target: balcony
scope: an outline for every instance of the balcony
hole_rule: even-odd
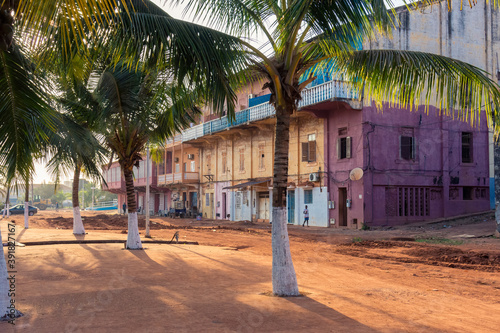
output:
[[[179,134],[177,135],[172,138],[167,139],[166,145],[171,145],[177,143],[181,143],[182,141],[182,136],[183,135]]]
[[[103,184],[102,188],[104,191],[108,191],[114,193],[120,193],[124,191],[125,191],[125,181],[123,178],[122,180],[113,182],[107,182],[107,184]]]
[[[198,183],[199,179],[199,175],[198,172],[184,172],[184,176],[183,178],[183,174],[179,172],[180,173],[173,173],[158,176],[158,185],[168,185],[182,183]]]
[[[271,117],[275,115],[274,107],[267,102],[260,104],[235,113],[235,119],[231,122],[227,116],[201,124],[195,126],[182,132],[182,142],[189,141],[236,126]],[[352,88],[348,82],[342,81],[332,80],[304,90],[302,94],[302,99],[298,105],[300,109],[304,107],[335,99],[347,99],[352,100],[357,99],[357,92]]]

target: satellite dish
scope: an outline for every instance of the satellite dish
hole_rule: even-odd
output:
[[[352,180],[360,180],[362,178],[363,174],[364,173],[362,169],[358,167],[359,168],[355,168],[350,172],[349,177]]]

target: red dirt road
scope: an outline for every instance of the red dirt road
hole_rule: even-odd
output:
[[[180,240],[198,241],[200,245],[163,245],[147,244],[145,251],[126,251],[121,244],[92,244],[29,246],[16,248],[16,306],[26,315],[16,320],[16,326],[0,322],[0,332],[498,332],[500,304],[500,240],[488,237],[491,218],[480,217],[457,221],[373,231],[337,230],[290,226],[291,248],[302,298],[279,298],[270,296],[271,257],[269,225],[259,224],[155,218],[151,233],[154,239],[170,240],[175,231],[180,231]],[[31,218],[30,229],[23,230],[21,217],[16,217],[18,241],[72,239],[70,212],[55,213],[46,211]],[[85,213],[86,239],[125,239],[126,219],[122,216],[96,216]],[[415,238],[426,236],[444,238],[464,243],[456,246],[435,245],[390,239]],[[2,220],[0,224],[5,242],[7,220]]]

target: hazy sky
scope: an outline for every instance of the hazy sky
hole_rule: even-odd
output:
[[[183,6],[173,6],[169,5],[176,1],[170,0],[151,0],[155,3],[164,9],[168,13],[172,16],[179,19],[183,19],[187,21],[195,21],[189,16],[183,18]],[[47,182],[51,182],[52,180],[45,168],[45,165],[37,162],[36,167],[36,174],[34,180],[35,183]],[[256,36],[253,41],[249,41],[256,46],[262,45],[266,41],[262,37]],[[399,0],[393,0],[393,2],[397,7],[403,3]],[[72,176],[62,177],[62,181],[70,179]],[[199,24],[203,24],[203,22],[195,22]]]

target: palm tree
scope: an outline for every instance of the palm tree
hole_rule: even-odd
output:
[[[5,93],[0,94],[0,137],[6,138],[0,145],[0,164],[8,166],[8,176],[11,177],[17,168],[21,175],[29,172],[32,154],[51,133],[57,132],[57,122],[46,100],[41,77],[21,53],[17,44],[25,43],[26,49],[39,55],[36,62],[46,68],[54,66],[77,74],[80,69],[74,59],[77,55],[89,63],[93,62],[87,57],[97,57],[97,53],[90,54],[84,50],[99,46],[105,58],[110,59],[115,63],[126,58],[128,66],[135,68],[139,60],[146,60],[150,67],[170,67],[171,76],[181,81],[187,77],[194,84],[204,85],[206,98],[218,109],[222,109],[227,99],[231,101],[234,96],[229,78],[233,70],[242,66],[236,64],[241,58],[237,52],[232,51],[236,46],[236,38],[204,27],[174,19],[149,0],[91,0],[87,1],[67,0],[44,1],[34,0],[2,0],[0,6],[0,85]],[[47,51],[40,54],[40,47]],[[233,109],[233,103],[229,102],[229,108]]]
[[[80,175],[83,169],[86,174],[96,180],[102,179],[100,168],[105,162],[105,156],[107,152],[102,146],[89,127],[95,127],[90,116],[95,110],[89,106],[94,105],[93,100],[87,101],[83,98],[77,99],[72,100],[65,98],[59,100],[66,112],[63,118],[63,122],[65,126],[52,141],[53,143],[50,149],[52,152],[52,158],[47,162],[47,167],[59,180],[61,173],[66,174],[73,172],[72,196],[73,216],[73,234],[85,234],[85,230],[83,224],[80,211],[79,198],[79,191]],[[86,93],[85,97],[90,97]]]
[[[247,0],[237,1],[215,0],[188,0],[187,7],[215,26],[225,28],[229,34],[242,37],[240,43],[246,46],[248,59],[253,63],[252,70],[266,82],[263,86],[271,91],[270,102],[276,110],[275,149],[273,176],[272,248],[273,254],[273,291],[275,295],[290,296],[299,294],[297,282],[290,252],[286,218],[286,186],[288,179],[288,157],[290,116],[295,112],[303,90],[314,78],[315,70],[324,68],[325,61],[335,59],[337,71],[342,71],[360,90],[364,87],[365,98],[391,101],[404,107],[410,107],[422,98],[428,105],[436,98],[438,104],[447,108],[458,107],[466,112],[470,111],[466,101],[471,100],[475,102],[471,112],[479,111],[482,105],[498,105],[500,98],[496,84],[486,77],[482,71],[465,63],[440,56],[424,53],[388,50],[356,50],[355,46],[376,31],[386,32],[390,29],[391,18],[382,0]],[[257,30],[267,38],[267,47],[273,51],[269,55],[242,39],[251,36]],[[404,82],[410,89],[397,90]],[[426,88],[434,89],[435,94],[426,94]]]
[[[142,245],[139,234],[137,216],[137,205],[134,192],[133,169],[142,160],[141,153],[148,141],[161,142],[193,120],[191,116],[196,110],[187,99],[177,99],[185,93],[179,88],[166,83],[165,78],[161,73],[134,71],[124,65],[109,67],[101,76],[95,92],[101,103],[101,122],[103,126],[101,132],[104,136],[107,145],[117,157],[125,180],[126,186],[128,214],[128,234],[126,248],[131,249],[141,249]],[[193,94],[190,98],[198,99]],[[186,112],[189,108],[193,112]]]
[[[237,48],[237,39],[211,29],[174,19],[148,0],[60,0],[50,1],[28,0],[1,0],[0,5],[0,78],[0,139],[0,165],[7,166],[7,180],[12,179],[16,173],[23,175],[32,171],[32,155],[46,144],[60,126],[59,118],[46,99],[46,88],[39,74],[16,45],[29,41],[28,48],[33,53],[44,47],[50,50],[36,61],[44,67],[50,68],[51,63],[76,73],[75,67],[70,67],[75,56],[84,58],[96,55],[85,52],[89,45],[106,50],[103,57],[117,63],[126,58],[129,68],[137,69],[138,61],[148,59],[147,64],[151,67],[171,69],[169,77],[180,82],[186,79],[189,83],[203,88],[202,93],[208,103],[221,111],[228,100],[229,110],[234,110],[232,82],[233,72],[242,66],[240,53],[232,51]],[[10,300],[7,291],[0,287],[0,318],[9,313],[4,307]],[[7,272],[5,264],[0,263],[0,277]]]

